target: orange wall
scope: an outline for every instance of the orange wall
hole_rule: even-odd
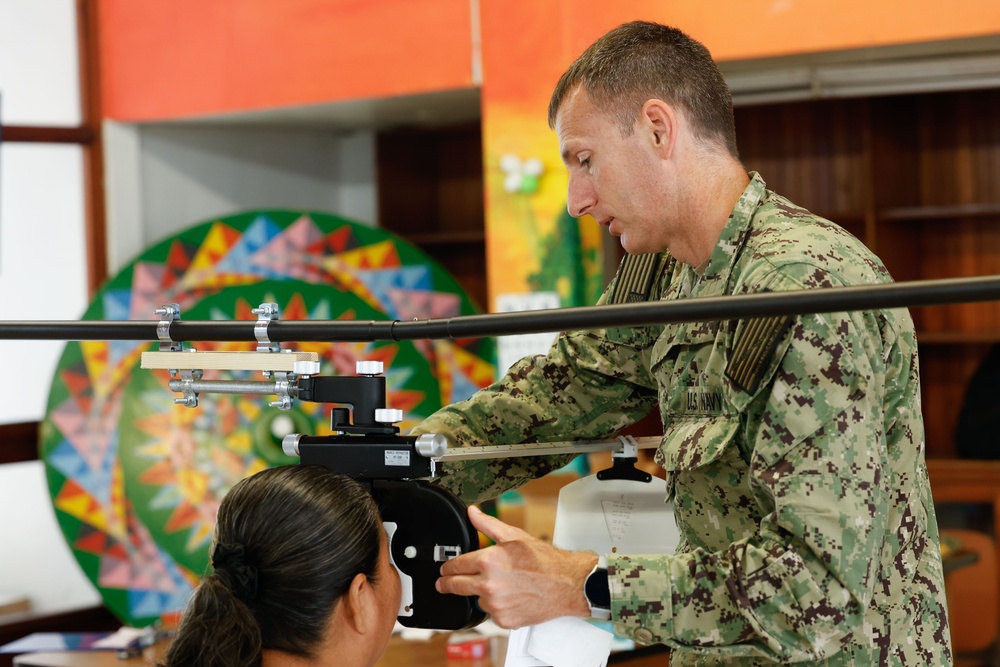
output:
[[[593,0],[559,0],[556,4],[561,27],[558,31],[572,54],[577,54],[599,35],[621,22],[637,19],[652,20],[679,27],[707,45],[717,60],[731,60],[924,41],[1000,33],[1000,4],[994,0],[956,0],[949,2],[934,0],[715,0],[709,4],[701,0],[630,0],[622,3]],[[506,8],[518,7],[526,15],[534,14],[535,3],[525,0],[504,3]]]
[[[104,110],[107,117],[124,121],[162,119],[352,99],[393,96],[473,86],[471,0],[99,0]],[[995,0],[736,0],[541,0],[479,0],[484,52],[484,89],[526,100],[525,88],[549,89],[555,75],[592,40],[615,24],[638,17],[677,25],[705,43],[719,61],[1000,33],[1000,3]]]
[[[122,121],[156,120],[354,99],[389,97],[441,90],[473,87],[470,0],[102,0],[98,2],[103,106],[106,117]]]

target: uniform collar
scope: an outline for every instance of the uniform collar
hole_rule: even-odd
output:
[[[707,297],[725,295],[730,273],[748,232],[753,215],[766,194],[766,184],[757,172],[750,172],[750,181],[733,208],[710,257],[703,274],[699,277],[691,266],[686,267],[685,274],[690,274],[690,279],[683,281],[689,284],[690,292],[687,296]]]

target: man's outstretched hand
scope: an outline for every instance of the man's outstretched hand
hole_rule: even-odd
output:
[[[461,555],[444,563],[436,585],[438,592],[479,597],[479,604],[500,627],[512,629],[536,624],[563,616],[589,616],[590,612],[584,593],[585,579],[599,559],[593,552],[575,552],[559,549],[495,518],[484,513],[474,506],[469,506],[469,517],[475,527],[497,544]]]

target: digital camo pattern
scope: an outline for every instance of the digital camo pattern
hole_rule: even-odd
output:
[[[420,425],[421,432],[439,432],[462,444],[506,444],[520,441],[604,436],[640,417],[658,395],[665,433],[656,458],[664,467],[683,541],[674,555],[608,555],[616,631],[644,643],[663,643],[673,647],[671,665],[766,665],[782,662],[821,665],[950,665],[952,661],[937,527],[926,470],[914,328],[908,312],[900,310],[808,315],[794,318],[775,348],[760,355],[761,380],[751,394],[726,377],[726,359],[737,344],[746,349],[753,322],[696,323],[640,328],[612,336],[600,331],[561,336],[548,356],[519,361],[505,378],[467,401],[441,410]],[[701,277],[679,262],[661,277],[663,300],[884,282],[890,279],[878,259],[846,232],[765,189],[763,180],[754,173]],[[448,467],[445,483],[468,499],[492,496],[564,461],[529,458]]]

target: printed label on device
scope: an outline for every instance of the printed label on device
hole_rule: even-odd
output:
[[[384,453],[384,464],[387,466],[410,466],[410,450],[386,450]]]

